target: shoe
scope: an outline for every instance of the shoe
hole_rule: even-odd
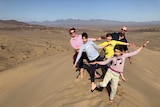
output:
[[[91,88],[91,92],[94,92],[95,89],[92,90]]]
[[[97,86],[96,90],[100,92],[104,91],[103,90],[103,87],[99,87],[99,89]]]

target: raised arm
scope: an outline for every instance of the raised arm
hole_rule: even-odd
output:
[[[147,45],[149,42],[150,41],[146,41],[143,45],[136,50],[132,52],[126,54],[125,53],[126,57],[130,57],[136,55],[141,51],[143,47],[147,46]]]

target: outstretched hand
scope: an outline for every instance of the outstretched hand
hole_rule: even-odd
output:
[[[134,43],[130,43],[129,45],[130,47],[134,47],[136,45]]]
[[[103,38],[99,37],[95,40],[99,41],[102,40],[102,39]]]
[[[143,45],[143,47],[147,46],[147,45],[149,42],[150,41],[146,41]]]

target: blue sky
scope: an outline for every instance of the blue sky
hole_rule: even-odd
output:
[[[138,22],[151,21],[155,21],[159,20],[160,22],[160,0],[0,0],[0,11],[1,15],[0,16],[0,20],[8,20],[13,19],[15,20],[27,22],[32,21],[46,21],[46,20],[50,21],[54,21],[60,19],[65,19],[72,18],[88,20],[91,19],[104,19],[108,20],[127,21],[134,21]]]

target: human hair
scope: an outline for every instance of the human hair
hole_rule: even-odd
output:
[[[82,38],[86,38],[87,39],[88,38],[88,34],[85,32],[82,33]]]
[[[112,34],[111,33],[107,33],[106,36],[107,37],[112,37]]]
[[[115,45],[114,50],[115,52],[116,49],[121,51],[121,52],[125,51],[123,49],[123,45]]]
[[[69,29],[69,34],[71,30],[75,30],[73,31],[76,32],[76,30],[73,26],[73,28]]]

